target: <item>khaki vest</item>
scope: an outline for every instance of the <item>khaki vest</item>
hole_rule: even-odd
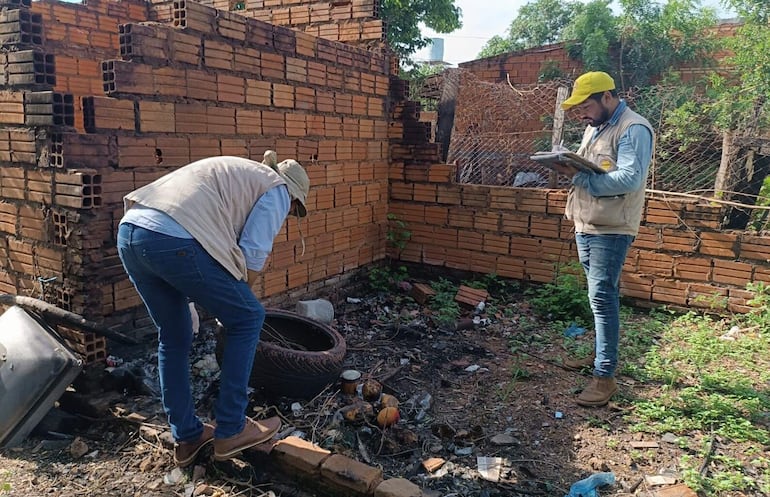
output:
[[[244,256],[237,243],[247,218],[257,200],[269,189],[286,183],[275,171],[262,163],[238,157],[223,156],[202,159],[174,171],[124,196],[124,206],[126,211],[135,203],[164,212],[186,229],[203,247],[206,251],[237,279],[247,280],[247,270]]]
[[[636,236],[640,225],[645,198],[646,177],[642,187],[638,190],[622,195],[603,197],[594,197],[586,189],[573,185],[569,193],[565,213],[565,217],[574,221],[576,232],[588,234],[624,234]],[[618,141],[631,124],[642,124],[653,133],[652,127],[646,119],[627,108],[621,114],[617,123],[609,126],[591,143],[591,139],[596,128],[589,126],[586,130],[578,154],[610,171],[615,171],[618,151]]]

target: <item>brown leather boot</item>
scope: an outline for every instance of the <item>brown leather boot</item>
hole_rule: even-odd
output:
[[[262,420],[256,420],[246,417],[246,422],[242,431],[238,434],[227,438],[214,440],[214,459],[220,461],[229,459],[244,450],[265,442],[271,439],[279,429],[281,425],[281,420],[277,417],[273,417]]]
[[[618,391],[617,385],[614,377],[603,377],[593,376],[591,381],[578,396],[576,401],[578,405],[589,407],[598,407],[606,405],[614,394]]]
[[[565,368],[572,370],[582,370],[583,368],[590,367],[593,369],[596,357],[595,353],[591,353],[590,355],[583,358],[578,358],[572,359],[566,357],[562,359],[562,363]]]
[[[215,427],[213,425],[204,423],[203,426],[203,431],[199,439],[193,442],[178,442],[174,448],[174,458],[177,465],[182,468],[187,466],[192,463],[200,451],[209,443],[213,440]]]

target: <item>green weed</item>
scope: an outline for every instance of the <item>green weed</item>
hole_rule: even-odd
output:
[[[438,325],[446,327],[453,326],[457,320],[460,314],[460,308],[457,302],[454,300],[458,290],[458,286],[443,277],[438,280],[431,283],[431,287],[437,293],[432,298],[430,302],[430,307],[434,314],[435,319]]]
[[[539,286],[526,292],[530,297],[529,301],[536,313],[552,321],[575,322],[582,326],[586,326],[593,322],[593,317],[587,297],[584,271],[578,262],[561,266],[554,282]]]

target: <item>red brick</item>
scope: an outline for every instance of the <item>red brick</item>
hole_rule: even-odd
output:
[[[321,465],[321,476],[326,480],[345,491],[354,492],[361,494],[370,494],[383,479],[383,474],[381,469],[369,466],[342,455],[335,454],[328,457]]]

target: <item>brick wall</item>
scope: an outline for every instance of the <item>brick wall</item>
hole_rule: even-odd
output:
[[[389,58],[384,55],[188,1],[148,3],[138,1],[90,1],[85,5],[52,1],[0,0],[6,8],[0,20],[13,43],[4,58],[0,99],[0,291],[38,297],[116,328],[134,328],[148,323],[140,301],[122,269],[115,247],[116,227],[123,213],[121,196],[192,160],[214,155],[238,155],[261,160],[265,149],[276,149],[279,159],[296,158],[306,167],[312,184],[308,200],[309,214],[300,227],[307,247],[303,257],[297,220],[289,220],[275,241],[274,251],[256,289],[264,297],[334,282],[340,274],[383,258],[387,204]]]
[[[564,45],[560,43],[495,56],[459,64],[459,68],[470,71],[480,79],[491,82],[506,82],[509,77],[512,85],[530,85],[538,82],[538,76],[545,63],[550,61],[556,65],[566,77],[575,78],[583,72],[582,62],[570,58]]]
[[[345,0],[332,2],[319,0],[207,0],[200,2],[225,11],[230,11],[275,25],[289,27],[324,39],[356,45],[379,46],[384,37],[384,23],[379,17],[379,0]]]
[[[551,282],[561,266],[577,259],[572,223],[563,218],[566,196],[565,190],[523,189],[455,184],[453,166],[445,164],[390,166],[391,192],[390,211],[407,224],[413,236],[400,256],[405,261],[544,283]],[[746,301],[752,296],[744,289],[749,281],[770,284],[770,237],[740,232],[724,232],[719,226],[722,213],[718,206],[700,204],[693,201],[667,201],[648,199],[645,206],[643,224],[626,260],[621,281],[621,293],[642,303],[669,304],[699,308],[717,307],[735,312],[747,311]]]

